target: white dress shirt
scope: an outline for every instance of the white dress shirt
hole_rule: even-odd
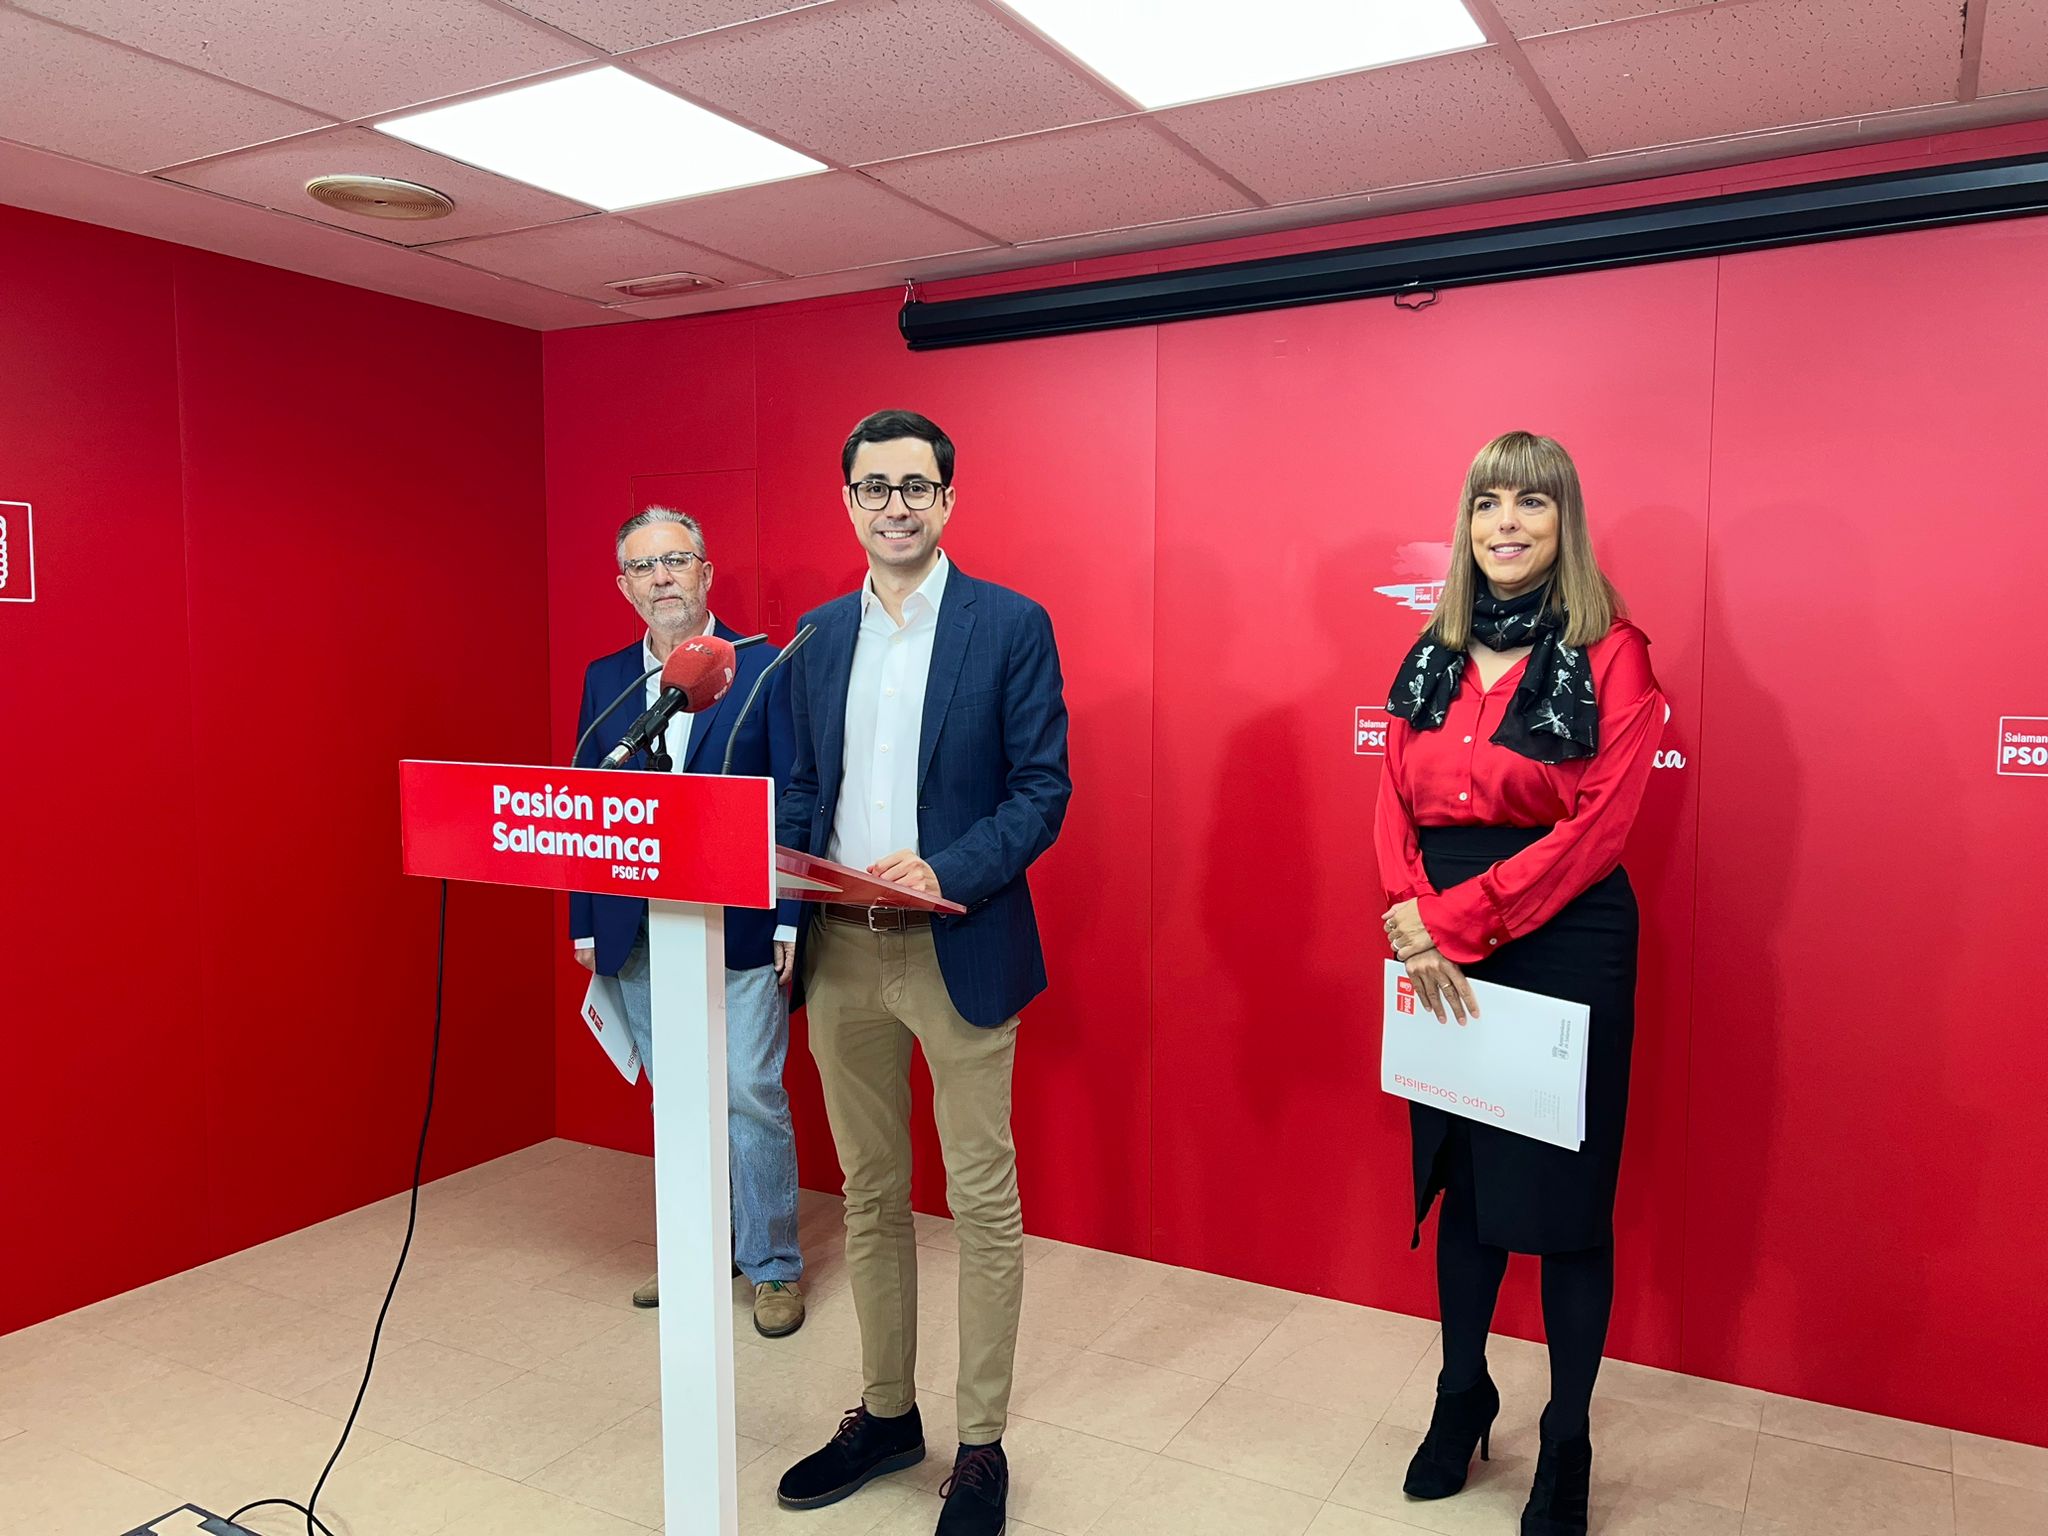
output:
[[[671,717],[664,730],[665,746],[671,758],[671,772],[684,773],[695,716],[690,713],[679,711]],[[661,673],[657,670],[645,682],[646,708],[653,708],[662,693]],[[643,671],[660,668],[664,663],[654,654],[650,636],[643,637],[642,653]],[[797,936],[794,926],[779,925],[773,937],[775,942],[793,942]],[[705,626],[699,633],[707,637],[715,633],[716,618],[707,612]],[[578,937],[571,942],[578,949],[594,947],[594,938]]]
[[[930,575],[903,603],[903,624],[893,621],[874,590],[872,574],[862,586],[862,613],[847,691],[842,782],[826,857],[861,870],[900,850],[918,848],[917,769],[928,674],[950,566],[942,551]]]

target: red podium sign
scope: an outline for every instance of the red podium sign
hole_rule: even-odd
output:
[[[771,779],[452,762],[405,761],[400,764],[404,871],[411,875],[605,893],[716,906],[770,908],[776,903],[776,865],[773,835],[773,783]]]

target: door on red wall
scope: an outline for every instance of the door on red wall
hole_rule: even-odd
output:
[[[704,529],[707,553],[714,572],[710,606],[718,619],[747,635],[761,631],[760,554],[755,472],[748,470],[634,476],[632,480],[632,510],[636,513],[654,505],[669,507],[696,517]]]

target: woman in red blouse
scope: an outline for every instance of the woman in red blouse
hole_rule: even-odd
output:
[[[1469,470],[1458,512],[1451,571],[1433,621],[1406,658],[1390,697],[1391,722],[1374,835],[1390,906],[1383,925],[1422,1002],[1449,1028],[1478,1013],[1466,976],[1588,1004],[1590,1022],[1585,1144],[1575,1152],[1411,1103],[1417,1230],[1439,1192],[1438,1275],[1444,1354],[1432,1424],[1403,1485],[1414,1498],[1444,1498],[1462,1489],[1475,1447],[1484,1457],[1500,1397],[1486,1370],[1485,1344],[1509,1252],[1542,1254],[1542,1294],[1552,1379],[1534,1485],[1520,1525],[1524,1536],[1583,1536],[1592,1458],[1587,1417],[1613,1299],[1612,1214],[1626,1113],[1637,957],[1637,911],[1620,857],[1649,776],[1666,712],[1640,633],[1594,558],[1576,466],[1555,440],[1511,432],[1484,447]]]

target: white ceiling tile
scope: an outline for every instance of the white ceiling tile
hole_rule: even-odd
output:
[[[2048,0],[1999,0],[1986,12],[1979,83],[1980,94],[1989,95],[2048,86]]]
[[[341,128],[253,149],[166,173],[168,179],[403,245],[419,245],[507,231],[590,213],[586,206],[442,157],[367,128]],[[305,184],[315,177],[338,174],[375,175],[423,184],[454,198],[456,210],[441,219],[420,221],[382,220],[328,208],[305,194]]]
[[[516,7],[587,42],[613,52],[656,44],[818,3],[825,0],[507,0]]]
[[[869,173],[933,207],[1012,243],[1161,222],[1254,205],[1244,195],[1143,121],[1126,120],[872,166]]]
[[[1523,45],[1531,63],[1585,148],[1595,155],[1877,112],[1954,98],[1961,50],[1962,14],[1955,0],[1750,0],[1533,40]]]
[[[1346,75],[1279,90],[1195,104],[1159,114],[1160,123],[1271,202],[1303,201],[1377,188],[1469,176],[1564,159],[1566,151],[1512,66],[1495,50],[1483,50]]]
[[[987,247],[986,239],[854,172],[831,172],[634,210],[634,222],[794,275],[815,274]]]
[[[1132,109],[976,0],[841,0],[726,33],[715,33],[634,58],[634,64],[699,100],[827,159],[857,164],[1101,119]]]
[[[703,274],[728,284],[758,281],[776,274],[637,225],[618,215],[594,215],[515,233],[430,247],[436,255],[561,292],[602,301],[615,301],[622,296],[605,286],[608,282],[680,272]]]
[[[24,0],[30,10],[345,119],[375,115],[594,57],[596,51],[482,0],[149,0]]]
[[[0,136],[126,170],[141,171],[327,125],[326,118],[110,43],[60,28],[17,11],[0,10]]]

